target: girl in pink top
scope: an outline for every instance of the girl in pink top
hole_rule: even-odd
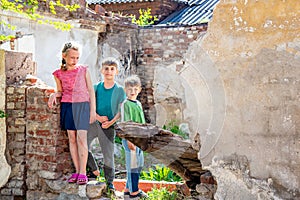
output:
[[[61,97],[61,106],[60,121],[62,130],[67,130],[69,141],[70,152],[76,171],[68,180],[69,183],[86,184],[88,180],[86,174],[86,166],[88,154],[87,139],[87,132],[90,123],[92,123],[96,120],[95,101],[95,95],[88,70],[86,66],[77,65],[79,58],[79,45],[73,42],[67,42],[62,49],[62,63],[61,67],[53,72],[57,88],[57,92],[51,94],[48,103],[48,105],[51,109],[56,102],[57,97]]]

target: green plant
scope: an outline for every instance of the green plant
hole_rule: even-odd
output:
[[[45,19],[43,15],[38,14],[38,9],[41,3],[45,3],[46,1],[47,0],[42,1],[34,0],[0,0],[0,9],[3,10],[7,10],[21,15],[40,24],[48,24],[56,28],[57,29],[64,31],[69,31],[69,30],[74,27],[69,23],[61,22],[57,20],[53,20]],[[68,11],[72,12],[77,10],[77,9],[81,7],[77,4],[68,5],[62,4],[60,0],[51,0],[46,2],[49,6],[49,9],[52,14],[57,14],[55,9],[59,7],[63,8]],[[0,34],[0,41],[5,41],[10,40],[16,38],[16,37],[17,36]],[[14,26],[3,20],[1,20],[0,25],[2,25],[13,31],[16,30],[16,26]]]
[[[166,130],[168,130],[175,134],[180,135],[182,138],[187,139],[188,139],[188,135],[182,131],[180,129],[176,122],[174,120],[170,121],[167,125],[163,125],[163,127],[162,128]]]
[[[176,174],[169,168],[165,166],[161,165],[155,165],[155,168],[150,168],[149,167],[148,172],[144,171],[141,172],[140,179],[146,180],[159,181],[177,182],[182,181],[182,178]]]
[[[8,116],[7,115],[3,110],[0,110],[0,118],[4,118]]]
[[[157,16],[152,16],[151,13],[151,9],[149,8],[146,9],[148,10],[143,9],[139,9],[139,14],[140,14],[138,19],[137,20],[135,15],[131,15],[130,17],[132,18],[132,23],[136,24],[140,26],[145,26],[149,25],[154,24],[155,21],[159,21],[158,20]]]
[[[163,187],[159,189],[155,188],[152,189],[152,190],[147,193],[148,197],[147,200],[176,200],[177,196],[178,196],[177,192],[174,191],[170,192],[164,187]]]
[[[115,139],[115,143],[118,144],[122,144],[122,139],[120,137],[116,136]]]

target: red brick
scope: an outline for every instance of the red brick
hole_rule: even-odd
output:
[[[38,115],[37,118],[39,121],[43,121],[48,120],[52,117],[48,114],[44,114],[42,115]]]
[[[36,133],[37,136],[48,136],[52,135],[52,133],[51,135],[49,130],[37,130]]]

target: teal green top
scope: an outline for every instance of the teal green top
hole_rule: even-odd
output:
[[[140,123],[145,123],[145,119],[144,114],[141,103],[139,101],[135,101],[129,100],[128,99],[124,101],[121,106],[121,121],[130,121]]]
[[[123,87],[115,83],[113,87],[109,89],[104,88],[104,83],[103,81],[94,86],[95,91],[96,103],[96,113],[101,116],[107,116],[109,120],[112,120],[116,114],[117,114],[121,104],[126,98],[126,95],[124,91]]]

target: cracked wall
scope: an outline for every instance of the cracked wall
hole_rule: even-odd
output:
[[[300,1],[288,1],[271,0],[267,1],[220,1],[215,10],[213,19],[204,38],[195,44],[188,57],[194,63],[199,63],[202,55],[208,56],[211,62],[206,67],[216,68],[219,72],[218,77],[223,84],[225,99],[224,109],[217,107],[218,113],[212,115],[211,120],[225,119],[219,122],[223,129],[219,132],[209,132],[215,128],[210,126],[208,131],[201,132],[201,143],[207,142],[211,145],[200,144],[208,148],[200,151],[201,162],[208,167],[216,178],[218,183],[217,199],[267,199],[274,197],[285,199],[292,199],[299,198],[300,178],[300,165],[299,153],[300,149],[299,126],[300,114],[299,93],[300,69]],[[219,100],[224,98],[220,94],[215,96]],[[211,94],[217,93],[212,86]],[[241,162],[245,163],[246,167],[241,167]],[[213,99],[211,109],[215,108]],[[234,189],[239,187],[239,192]],[[220,136],[210,136],[215,134]]]
[[[196,40],[191,42],[188,50],[169,63],[162,62],[156,66],[153,84],[154,88],[154,99],[168,98],[181,99],[180,110],[180,116],[183,122],[188,122],[193,138],[194,134],[199,133],[201,147],[199,157],[203,166],[211,171],[218,183],[218,189],[215,195],[215,199],[295,199],[300,197],[299,190],[300,185],[299,130],[300,117],[299,113],[300,41],[300,1],[291,1],[269,0],[267,1],[220,1],[214,11],[213,19],[209,24],[206,34],[200,34]],[[159,110],[161,121],[165,122],[169,116],[176,114],[176,108],[169,109],[160,103]],[[169,87],[160,88],[158,84],[163,84]]]

